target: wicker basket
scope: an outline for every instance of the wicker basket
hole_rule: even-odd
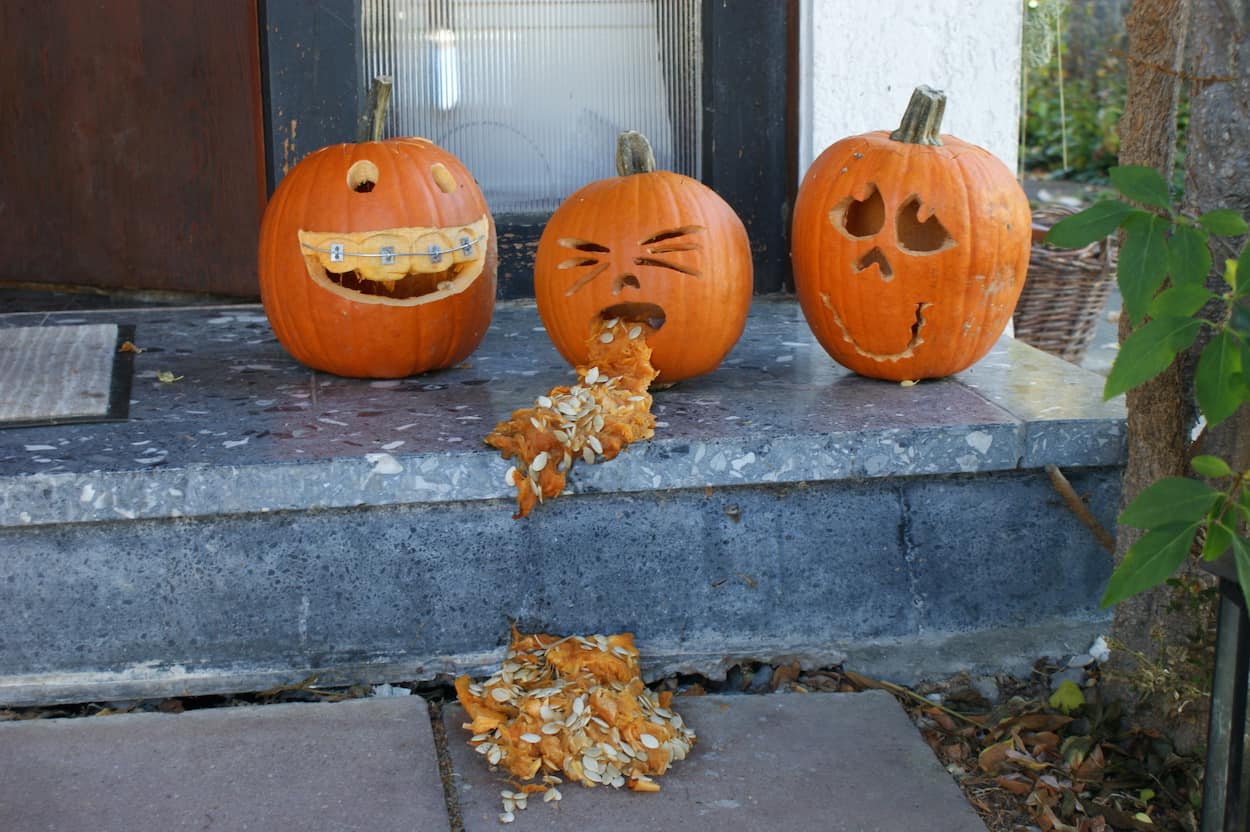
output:
[[[1033,212],[1034,237],[1026,282],[1013,315],[1015,337],[1029,344],[1073,363],[1080,363],[1094,336],[1097,323],[1113,284],[1116,254],[1113,237],[1073,250],[1057,249],[1040,241],[1050,227],[1074,211],[1056,206],[1048,206]]]

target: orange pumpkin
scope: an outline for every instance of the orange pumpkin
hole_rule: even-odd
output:
[[[587,363],[586,339],[595,318],[648,322],[655,330],[647,339],[660,383],[670,383],[715,370],[743,332],[751,298],[753,269],[747,231],[731,207],[711,189],[688,176],[655,169],[650,146],[641,134],[627,131],[618,138],[617,165],[619,176],[594,182],[572,193],[551,216],[539,240],[535,261],[535,292],[538,310],[552,342],[567,361],[574,366]]]
[[[495,294],[496,243],[493,222],[484,197],[472,176],[455,156],[423,138],[405,138],[329,146],[310,154],[284,177],[265,210],[260,233],[259,272],[262,303],[278,340],[298,360],[311,367],[344,376],[396,378],[454,365],[468,356],[483,339],[492,317]]]
[[[1030,250],[1031,224],[1028,200],[1012,172],[988,151],[938,131],[946,100],[941,92],[923,86],[914,92],[899,130],[873,132],[840,140],[822,153],[808,171],[797,194],[792,231],[792,260],[796,290],[804,315],[819,342],[836,361],[861,375],[897,381],[941,377],[966,369],[986,354],[1004,330],[1024,285]]]

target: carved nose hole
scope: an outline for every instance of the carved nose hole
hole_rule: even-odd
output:
[[[875,185],[869,185],[871,191],[861,200],[852,196],[844,200],[830,212],[830,219],[834,226],[847,235],[853,238],[864,238],[873,236],[882,230],[885,219],[885,208],[883,200]]]
[[[640,289],[640,284],[638,279],[635,275],[629,274],[623,274],[615,278],[612,291],[613,295],[619,295],[625,287],[630,287],[634,289]]]
[[[885,282],[891,281],[893,277],[893,272],[888,260],[878,247],[874,247],[868,252],[856,261],[854,268],[856,272],[860,272],[864,271],[874,264],[877,265],[881,278]]]
[[[913,197],[900,209],[896,224],[899,247],[906,251],[917,253],[933,252],[953,247],[955,242],[935,215],[931,215],[922,223],[919,218],[920,202],[919,197]]]

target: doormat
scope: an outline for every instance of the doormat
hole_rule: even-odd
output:
[[[118,421],[127,419],[133,371],[133,352],[121,350],[124,343],[133,339],[134,325],[91,324],[76,325],[0,328],[0,428],[40,426],[89,422]]]

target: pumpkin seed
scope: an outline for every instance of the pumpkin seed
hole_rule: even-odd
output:
[[[605,321],[603,325],[604,329],[612,329],[617,326],[620,320],[619,318],[612,318],[612,319]]]
[[[538,734],[528,732],[520,735],[520,740],[533,744],[541,742],[542,737]]]
[[[614,335],[610,332],[603,332],[599,337],[599,341],[604,344],[611,343],[614,339]]]
[[[553,403],[551,398],[545,395],[538,396],[537,403],[540,407],[547,408],[551,408]]]
[[[499,821],[504,824],[509,824],[515,821],[515,815],[510,811],[505,811],[499,815]]]
[[[588,464],[594,464],[595,460],[595,451],[588,445],[583,448],[583,460]]]
[[[643,746],[649,749],[656,749],[660,747],[660,743],[654,735],[647,733],[643,733],[639,735],[639,739]]]
[[[603,447],[597,436],[592,435],[587,438],[587,444],[598,454],[603,454]]]
[[[506,688],[502,687],[496,687],[491,690],[491,696],[495,701],[500,703],[508,701],[512,696],[511,692]]]
[[[628,336],[630,339],[634,339],[638,338],[642,331],[642,327],[635,324],[628,332]]]
[[[536,455],[530,464],[530,470],[533,472],[540,472],[547,464],[549,457],[547,452],[543,451]]]
[[[507,485],[514,487],[517,485],[517,479],[518,471],[516,466],[511,466],[505,474],[505,481]]]
[[[600,375],[598,367],[591,367],[586,373],[584,377],[585,383],[593,385],[599,380]]]

